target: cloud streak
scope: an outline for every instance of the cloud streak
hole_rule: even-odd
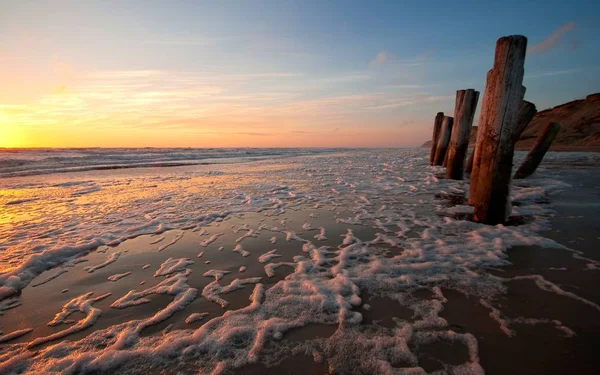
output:
[[[380,65],[384,64],[389,61],[390,57],[387,51],[383,50],[377,53],[376,57],[372,60],[370,64],[373,65]]]
[[[575,21],[571,21],[561,26],[553,32],[545,39],[542,42],[531,45],[528,52],[534,54],[538,54],[546,51],[556,46],[564,34],[574,29],[575,27]]]
[[[525,78],[529,78],[530,79],[534,78],[538,78],[550,76],[562,75],[578,73],[584,71],[581,69],[569,69],[565,70],[561,70],[544,72],[536,74],[528,75],[525,76]]]

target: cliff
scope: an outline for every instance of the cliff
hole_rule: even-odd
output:
[[[537,136],[546,125],[551,122],[556,122],[561,125],[561,129],[550,150],[559,151],[600,151],[600,93],[596,93],[588,96],[584,99],[569,102],[538,112],[523,133],[516,146],[517,150],[528,150],[533,144]],[[470,144],[474,144],[476,139],[477,127],[473,127],[471,134]],[[428,141],[421,147],[430,147],[432,141]]]

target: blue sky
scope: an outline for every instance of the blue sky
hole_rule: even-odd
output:
[[[453,114],[454,96],[457,89],[474,88],[483,92],[486,72],[492,67],[495,40],[504,35],[525,34],[529,40],[525,82],[527,99],[542,109],[600,91],[600,4],[589,1],[499,2],[452,1],[45,1],[3,1],[0,5],[0,78],[5,83],[0,90],[0,125],[12,132],[14,145],[83,146],[151,146],[416,146],[429,138],[432,120],[438,110]],[[65,135],[59,140],[50,137],[58,131]],[[116,131],[123,135],[118,142],[113,135]]]

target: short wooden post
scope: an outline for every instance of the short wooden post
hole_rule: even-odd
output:
[[[533,118],[537,112],[536,106],[532,103],[527,101],[523,101],[519,109],[518,118],[517,123],[518,123],[514,141],[516,145],[516,143],[519,139],[521,135]],[[475,151],[475,147],[473,147],[472,151],[465,165],[465,173],[470,174],[472,170],[473,163]]]
[[[434,160],[436,151],[442,123],[444,117],[444,113],[442,112],[438,112],[435,118],[434,123],[433,131],[432,142],[430,157],[430,165],[434,165]]]
[[[527,101],[523,101],[520,106],[517,118],[517,128],[514,141],[515,145],[519,139],[521,135],[526,128],[529,124],[537,112],[536,106],[532,103]]]
[[[452,131],[453,122],[453,118],[448,116],[444,116],[443,118],[440,135],[438,139],[438,143],[436,148],[436,152],[434,160],[434,165],[442,165],[447,151],[448,146]]]
[[[444,157],[442,164],[442,167],[446,168],[448,161],[448,147]],[[450,141],[449,139],[448,146],[449,148]],[[452,130],[454,127],[455,126],[452,126]],[[450,134],[450,138],[451,140],[451,136]]]
[[[543,158],[560,130],[560,125],[556,123],[550,123],[538,137],[534,145],[529,152],[526,158],[519,168],[514,176],[515,179],[525,178],[533,174],[543,159]]]
[[[465,165],[465,173],[467,174],[471,174],[472,170],[473,163],[474,159],[475,151],[475,144],[474,146]]]
[[[517,116],[526,89],[522,86],[524,71],[524,66],[527,43],[527,38],[523,36],[509,36],[501,38],[497,41],[493,68],[488,72],[484,96],[472,171],[469,202],[474,205],[474,220],[481,223],[492,224],[504,223],[509,213],[510,201],[510,183],[512,175],[512,165],[514,153],[514,141],[517,130]]]
[[[449,147],[447,154],[448,161],[447,163],[446,178],[454,179],[458,180],[463,178],[464,163],[468,147],[473,120],[479,96],[479,92],[472,89],[457,91],[453,129]]]

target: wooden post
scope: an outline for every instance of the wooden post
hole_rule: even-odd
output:
[[[533,174],[541,162],[545,154],[546,153],[560,130],[560,125],[556,123],[550,123],[538,137],[534,145],[529,152],[526,158],[519,168],[514,176],[515,179],[525,178]]]
[[[448,145],[451,135],[453,122],[453,118],[448,116],[444,116],[443,119],[440,136],[438,138],[438,143],[436,148],[436,152],[434,160],[434,165],[442,165],[444,159],[447,151]]]
[[[501,38],[497,41],[493,68],[488,72],[476,145],[471,180],[469,201],[474,205],[474,220],[481,223],[492,224],[504,223],[509,213],[510,201],[510,183],[512,175],[512,166],[514,151],[514,141],[517,130],[517,116],[526,89],[522,86],[524,71],[524,66],[527,43],[527,38],[523,36],[509,36]]]
[[[521,135],[533,118],[537,112],[536,106],[532,103],[527,101],[523,101],[519,109],[517,130],[515,136],[515,144],[519,139]],[[465,165],[465,173],[470,174],[472,170],[473,163],[475,151],[475,146],[473,149]]]
[[[435,118],[434,123],[432,140],[432,144],[430,156],[430,165],[434,165],[434,160],[438,142],[438,140],[442,123],[444,117],[444,113],[442,112],[438,112]]]
[[[532,103],[527,101],[523,101],[520,106],[517,118],[517,128],[514,141],[515,145],[519,139],[521,135],[526,128],[529,124],[537,112],[536,106]]]
[[[447,149],[442,163],[442,167],[446,168],[448,161],[448,148]],[[450,139],[448,142],[448,146],[449,146],[450,142]],[[451,130],[450,138],[451,140],[451,136],[452,132]],[[452,124],[452,130],[454,126]]]
[[[475,151],[475,144],[474,146],[465,165],[465,173],[467,174],[471,174],[472,170],[473,163],[474,159]]]
[[[465,159],[468,147],[473,120],[479,96],[479,92],[472,89],[457,91],[454,119],[455,119],[449,148],[447,153],[448,160],[446,174],[446,178],[454,179],[458,180],[463,179],[463,171]]]

